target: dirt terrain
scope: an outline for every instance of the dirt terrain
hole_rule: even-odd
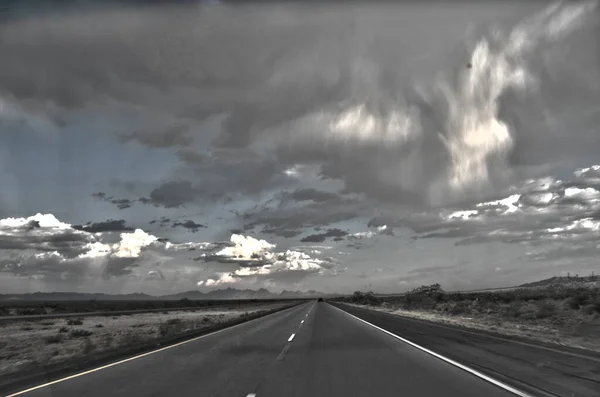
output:
[[[127,347],[161,341],[170,337],[228,322],[263,311],[277,309],[290,303],[259,303],[253,306],[233,307],[221,306],[217,308],[209,308],[192,311],[176,311],[88,317],[44,320],[24,320],[0,323],[0,376],[33,368],[41,363],[45,365],[63,362],[87,356],[93,353],[115,351]]]

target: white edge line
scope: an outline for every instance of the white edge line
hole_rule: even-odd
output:
[[[290,308],[263,316],[238,324],[233,325],[220,330],[215,331],[211,333],[190,339],[171,345],[155,350],[132,357],[112,363],[79,373],[63,378],[14,393],[6,396],[7,397],[14,397],[42,388],[66,381],[72,379],[108,368],[140,358],[179,346],[201,339],[235,328],[266,317],[270,315],[280,313],[294,308],[299,306],[294,306]]]
[[[349,313],[332,305],[331,306],[356,319],[364,323],[406,343],[433,356],[459,368],[501,388],[521,397],[533,397],[533,396],[510,386],[502,382],[492,378],[478,371],[432,351],[393,333],[366,321],[350,313]]]
[[[288,342],[290,342],[294,339],[295,335],[295,333],[291,334],[291,335],[288,340]]]

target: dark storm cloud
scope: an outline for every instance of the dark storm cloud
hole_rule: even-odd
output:
[[[307,236],[301,239],[301,242],[316,242],[318,243],[323,242],[329,237],[335,237],[340,238],[348,235],[348,232],[335,228],[331,228],[333,229],[328,229],[325,233],[315,234]]]
[[[154,148],[166,148],[176,146],[188,146],[193,142],[193,138],[189,134],[189,126],[185,125],[175,125],[159,131],[154,130],[146,131],[139,130],[128,134],[123,134],[120,139],[124,142],[136,141],[141,144]]]
[[[309,188],[307,189],[299,189],[289,193],[288,197],[293,200],[298,201],[305,201],[324,202],[333,200],[337,200],[341,197],[334,193],[327,192],[318,190],[313,188]]]
[[[185,163],[192,165],[202,163],[207,161],[207,156],[192,150],[186,149],[182,149],[177,152],[177,154],[180,160]]]
[[[157,206],[162,206],[166,208],[175,208],[193,202],[197,194],[197,190],[190,181],[173,181],[169,182],[166,182],[153,190],[150,194],[151,203]]]
[[[51,215],[43,215],[40,214],[27,218],[0,220],[0,250],[11,250],[22,251],[29,250],[52,253],[57,252],[67,257],[74,257],[84,252],[87,244],[93,241],[89,234],[76,230],[68,225],[61,223]]]
[[[341,205],[333,206],[318,204],[311,205],[298,209],[265,209],[246,214],[246,220],[251,222],[246,226],[263,226],[262,232],[265,233],[283,236],[289,235],[293,232],[320,225],[326,225],[356,218],[359,214],[360,210],[356,204],[352,204],[346,203],[346,205]]]
[[[183,222],[177,222],[173,223],[172,227],[177,227],[179,226],[194,232],[198,231],[201,228],[206,228],[206,226],[201,224],[195,223],[195,222],[191,220],[187,220]]]
[[[454,14],[452,24],[440,19],[440,10],[424,12],[381,5],[375,8],[359,6],[336,8],[262,7],[251,13],[235,6],[221,9],[176,7],[107,10],[61,14],[15,21],[0,28],[0,53],[9,60],[0,66],[0,85],[9,98],[27,109],[74,110],[89,105],[134,109],[148,119],[126,137],[149,147],[185,147],[197,138],[211,141],[211,146],[235,151],[259,147],[262,161],[230,163],[199,161],[193,150],[179,153],[181,160],[195,169],[194,192],[177,192],[173,200],[160,190],[154,200],[160,206],[179,206],[192,196],[210,199],[257,192],[279,185],[276,176],[283,166],[305,163],[321,165],[323,177],[343,180],[346,191],[362,193],[381,202],[439,206],[492,194],[524,173],[523,167],[596,152],[600,145],[596,132],[599,71],[595,45],[599,26],[589,22],[597,11],[586,6],[565,4],[512,27],[500,26],[496,35],[481,29],[465,42],[464,27],[476,21],[484,27],[501,16],[522,17],[524,6],[508,5],[492,13],[485,6]],[[211,115],[222,119],[208,138],[202,128],[186,130],[187,122],[204,121]],[[146,130],[143,125],[163,125],[168,118],[168,127]],[[471,70],[464,67],[465,60],[473,62]],[[407,32],[420,40],[406,40]],[[524,38],[520,46],[512,36]],[[474,134],[481,138],[476,142],[468,138]]]
[[[124,257],[119,257],[109,256],[104,269],[103,278],[119,277],[131,274],[134,268],[140,266],[136,263],[138,260],[138,258]]]
[[[201,161],[197,162],[187,156],[185,160],[192,160],[186,163],[187,168],[179,174],[185,176],[187,180],[170,181],[166,182],[152,190],[148,199],[144,198],[140,200],[154,205],[171,208],[193,203],[210,202],[217,200],[228,202],[235,199],[258,195],[261,191],[282,187],[291,182],[283,172],[283,167],[273,160],[263,158],[249,150],[242,150],[221,149],[212,152]]]
[[[3,257],[0,261],[0,268],[3,272],[7,272],[16,276],[29,277],[42,277],[47,280],[55,280],[60,279],[65,280],[75,280],[79,279],[85,275],[89,269],[87,260],[74,258],[66,260],[60,255],[52,253],[46,253],[41,255],[35,256],[16,254]]]
[[[111,196],[107,196],[107,194],[103,192],[97,192],[92,194],[92,197],[113,204],[117,206],[117,208],[121,210],[126,209],[131,207],[133,203],[132,200],[127,199],[123,198],[116,198]]]
[[[126,220],[108,220],[104,222],[100,222],[88,223],[84,225],[74,225],[73,227],[74,229],[84,231],[89,233],[106,232],[116,232],[133,231],[134,229],[126,225]]]
[[[68,257],[74,257],[86,251],[85,246],[90,240],[85,234],[65,233],[64,234],[48,235],[0,235],[0,249],[5,250],[26,250],[28,249],[45,252],[52,252],[57,251]]]

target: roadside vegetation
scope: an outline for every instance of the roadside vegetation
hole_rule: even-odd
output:
[[[34,368],[49,365],[76,362],[80,359],[87,359],[106,354],[118,355],[133,349],[160,345],[181,336],[190,334],[200,330],[251,318],[290,304],[290,302],[272,302],[252,305],[245,304],[241,307],[232,304],[192,311],[177,311],[144,313],[110,316],[95,316],[76,318],[54,318],[50,321],[24,319],[0,322],[0,387],[4,376],[17,373],[26,373]]]
[[[246,300],[194,300],[184,298],[177,300],[91,300],[79,301],[75,300],[55,301],[13,300],[0,300],[0,316],[16,316],[57,314],[103,312],[143,310],[167,310],[197,308],[205,308],[225,306],[228,307],[237,307],[254,306],[258,304],[265,304],[277,302],[277,300],[250,299]]]
[[[486,292],[445,292],[439,284],[420,287],[401,295],[387,296],[379,296],[371,292],[355,292],[352,296],[335,299],[338,301],[422,319],[501,333],[526,337],[600,351],[600,288],[561,283],[543,287],[525,288]]]

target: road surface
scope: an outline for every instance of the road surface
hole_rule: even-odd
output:
[[[407,343],[327,303],[308,302],[289,309],[143,356],[28,391],[11,394],[30,397],[85,397],[192,396],[263,397],[304,396],[391,396],[414,397],[432,396],[463,397],[468,396],[503,397],[519,395],[493,383],[494,379],[486,380]]]

